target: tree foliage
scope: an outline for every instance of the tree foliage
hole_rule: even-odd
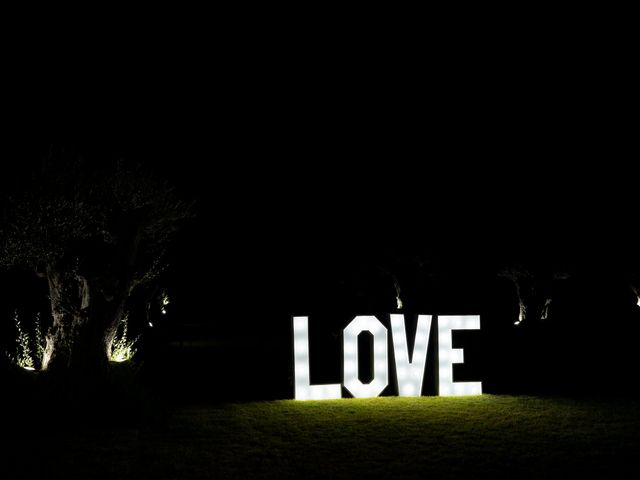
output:
[[[131,166],[120,160],[105,166],[97,166],[78,159],[74,162],[50,162],[34,174],[28,187],[10,196],[2,236],[0,260],[4,265],[27,265],[42,273],[49,266],[67,262],[76,269],[84,268],[94,272],[116,266],[114,260],[125,242],[135,240],[135,257],[128,260],[136,265],[131,277],[133,285],[153,278],[161,269],[160,261],[181,220],[189,216],[189,205],[178,198],[168,183],[143,170],[141,166]]]

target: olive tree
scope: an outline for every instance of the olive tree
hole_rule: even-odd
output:
[[[163,268],[163,260],[169,244],[182,220],[189,216],[190,206],[179,198],[168,184],[139,166],[130,166],[121,161],[92,162],[73,154],[49,158],[31,176],[31,180],[14,191],[6,201],[0,244],[0,262],[6,266],[27,266],[47,281],[51,308],[51,325],[46,334],[46,344],[43,361],[43,370],[74,372],[95,372],[106,368],[110,355],[110,347],[124,313],[127,300],[136,287],[153,280]]]

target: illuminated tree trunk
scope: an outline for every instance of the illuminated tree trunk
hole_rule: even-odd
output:
[[[640,275],[636,274],[631,276],[632,277],[629,283],[629,286],[636,296],[636,304],[639,308],[640,306]]]
[[[526,320],[547,320],[550,313],[553,297],[552,293],[554,281],[567,279],[571,276],[563,271],[550,272],[534,274],[523,268],[511,268],[503,271],[500,275],[511,280],[515,287],[519,305],[519,314],[518,318],[514,323],[517,325]]]
[[[77,274],[50,269],[47,273],[52,313],[52,325],[46,336],[46,344],[43,361],[43,369],[49,371],[66,371],[70,373],[98,373],[105,370],[108,364],[110,346],[123,313],[124,295],[108,299],[95,286],[91,286],[87,279]]]
[[[500,275],[512,281],[516,290],[519,308],[518,317],[514,322],[515,326],[530,319],[541,320],[546,320],[549,314],[550,305],[552,300],[549,294],[550,287],[543,282],[528,271],[517,269],[509,269],[502,272]]]
[[[67,371],[73,374],[90,374],[106,371],[110,357],[110,348],[124,313],[125,304],[136,284],[133,267],[136,261],[141,235],[140,226],[132,234],[129,242],[122,245],[119,255],[112,256],[109,274],[103,271],[89,281],[88,276],[78,273],[79,268],[49,268],[47,272],[53,321],[51,329],[47,333],[45,350],[42,369],[50,371]]]

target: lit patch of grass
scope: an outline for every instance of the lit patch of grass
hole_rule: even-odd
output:
[[[50,466],[67,478],[94,478],[96,472],[120,478],[395,478],[527,478],[591,476],[610,478],[639,465],[637,452],[640,447],[640,410],[633,400],[582,400],[484,395],[453,398],[438,397],[354,399],[300,402],[294,401],[259,402],[183,409],[158,424],[126,429],[110,429],[70,436],[61,441],[40,443],[46,445],[56,444],[59,450],[50,460]]]

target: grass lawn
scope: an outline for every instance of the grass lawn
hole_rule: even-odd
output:
[[[1,478],[125,479],[130,478],[167,479],[241,478],[394,478],[522,478],[573,477],[589,474],[591,478],[614,478],[627,468],[638,469],[640,453],[640,410],[637,402],[630,400],[605,400],[483,395],[472,397],[447,398],[443,397],[352,399],[307,402],[285,401],[258,402],[181,408],[133,427],[104,426],[63,432],[42,430],[11,451],[5,467],[15,472],[0,473]]]

